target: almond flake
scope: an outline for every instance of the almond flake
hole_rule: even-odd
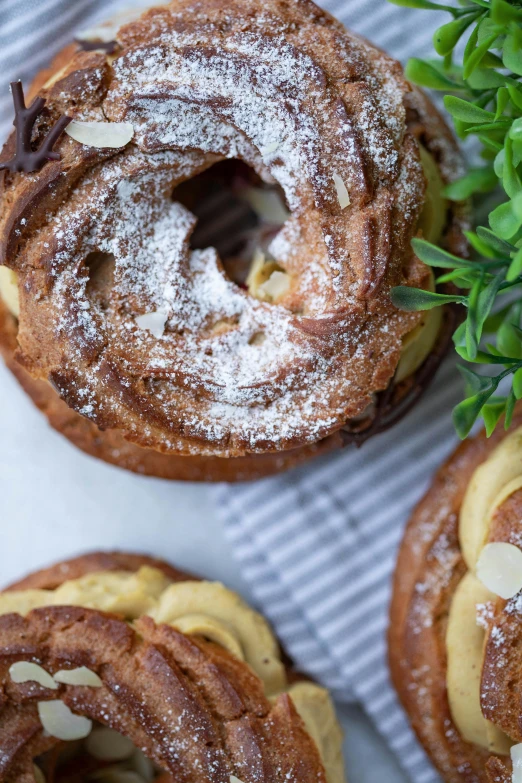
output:
[[[49,689],[56,690],[58,686],[51,675],[40,666],[34,663],[24,661],[20,661],[11,665],[9,672],[12,682],[19,684],[29,682],[35,682],[44,687]]]
[[[336,172],[333,177],[337,192],[338,201],[340,206],[343,210],[351,204],[348,190],[344,181]]]
[[[230,779],[230,783],[244,783],[244,782],[235,776],[231,774]]]
[[[72,120],[64,131],[72,138],[83,145],[98,148],[121,148],[125,146],[130,142],[134,135],[134,129],[131,123],[103,122],[84,122]]]
[[[96,673],[85,667],[81,667],[70,670],[61,670],[54,675],[54,680],[58,683],[69,685],[93,687],[97,688],[103,685],[102,681]]]
[[[277,141],[268,144],[260,149],[261,154],[264,158],[274,153],[281,147],[281,143]]]
[[[45,731],[52,737],[65,741],[77,740],[86,738],[90,733],[92,729],[92,721],[85,717],[74,714],[65,703],[60,700],[53,700],[38,703],[38,711],[41,723]]]
[[[269,297],[275,302],[288,293],[290,286],[290,276],[284,272],[274,271],[266,282],[259,286],[259,290]]]
[[[136,317],[135,321],[140,329],[149,331],[158,339],[163,336],[168,316],[164,311],[159,310]]]
[[[108,43],[116,39],[119,30],[122,26],[139,18],[147,6],[134,9],[130,9],[117,13],[109,20],[82,31],[76,35],[76,40],[81,41],[97,42]]]
[[[510,753],[513,766],[512,783],[522,783],[522,744],[517,744],[510,748]]]
[[[476,571],[478,579],[493,593],[504,599],[509,599],[515,596],[522,588],[522,551],[517,547],[511,544],[503,542],[496,542],[485,545],[478,560]]]

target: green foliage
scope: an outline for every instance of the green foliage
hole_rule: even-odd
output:
[[[522,2],[518,0],[454,0],[449,4],[418,0],[389,0],[395,4],[405,7],[448,12],[453,17],[434,32],[434,48],[441,59],[411,59],[406,70],[408,78],[422,87],[445,91],[444,103],[453,120],[458,136],[465,139],[474,134],[482,145],[483,165],[468,171],[466,175],[446,188],[445,197],[455,201],[465,200],[478,194],[496,192],[498,198],[488,217],[489,227],[481,226],[466,234],[475,256],[472,261],[459,258],[421,239],[412,240],[415,253],[426,264],[441,271],[436,283],[451,283],[461,290],[454,295],[423,291],[402,286],[392,289],[392,300],[396,306],[408,311],[429,309],[449,303],[465,306],[465,320],[454,333],[455,351],[469,365],[460,367],[466,386],[465,399],[454,409],[454,423],[459,435],[465,439],[479,417],[483,418],[489,437],[501,419],[509,426],[516,401],[522,399]],[[471,371],[469,364],[483,365],[484,374]],[[512,384],[507,389],[503,382]]]

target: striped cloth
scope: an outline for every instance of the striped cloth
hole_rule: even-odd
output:
[[[449,412],[461,393],[453,366],[450,362],[440,371],[438,381],[410,417],[389,433],[375,438],[359,450],[351,449],[284,476],[237,487],[222,486],[212,490],[234,552],[261,607],[272,620],[286,646],[300,667],[330,687],[339,701],[360,701],[397,755],[412,783],[434,783],[439,780],[414,738],[389,683],[386,663],[385,632],[391,573],[404,522],[454,440]],[[146,4],[135,0],[0,0],[0,134],[5,137],[12,123],[12,105],[7,83],[20,77],[26,84],[76,32],[120,9]],[[351,27],[401,59],[425,54],[431,49],[431,33],[447,16],[391,6],[384,0],[321,0],[322,5]]]
[[[388,678],[385,638],[392,572],[405,521],[437,469],[454,445],[455,437],[450,412],[462,392],[453,361],[447,360],[433,386],[409,417],[388,433],[373,438],[359,450],[351,448],[286,475],[238,486],[219,486],[214,491],[217,506],[236,557],[256,599],[299,667],[327,685],[339,702],[359,701],[395,753],[412,783],[435,783],[440,781],[413,734]]]

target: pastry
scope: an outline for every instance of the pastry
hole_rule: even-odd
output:
[[[521,780],[522,738],[520,703],[520,648],[522,568],[520,525],[522,510],[522,409],[518,409],[509,433],[499,428],[488,440],[484,433],[463,443],[439,471],[427,493],[412,515],[401,547],[395,576],[389,633],[389,656],[393,681],[418,737],[446,783],[517,783]]]
[[[340,729],[330,697],[323,688],[297,674],[283,658],[266,620],[223,585],[198,580],[160,561],[144,556],[96,552],[33,574],[0,594],[0,676],[2,683],[0,710],[0,781],[7,783],[94,781],[105,783],[186,782],[266,783],[342,783],[344,779]]]
[[[393,285],[433,286],[432,272],[414,256],[409,241],[418,234],[463,254],[464,207],[445,201],[442,185],[460,173],[460,159],[449,131],[426,97],[407,83],[398,64],[309,2],[266,1],[261,14],[254,0],[188,2],[176,0],[124,23],[122,19],[89,33],[60,53],[51,68],[39,75],[25,103],[20,83],[13,85],[17,127],[0,156],[0,284],[4,305],[1,342],[9,365],[19,362],[18,378],[55,425],[85,450],[132,469],[172,478],[250,478],[284,469],[347,442],[359,442],[391,425],[412,406],[435,372],[453,331],[452,310],[404,314],[393,307],[388,293]]]

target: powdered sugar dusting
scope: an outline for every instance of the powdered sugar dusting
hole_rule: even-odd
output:
[[[79,113],[79,119],[131,123],[134,141],[122,152],[83,177],[34,242],[51,237],[56,246],[51,265],[50,316],[64,352],[58,388],[78,410],[104,426],[117,426],[141,443],[184,453],[225,454],[286,448],[319,440],[365,409],[377,389],[393,374],[404,333],[414,325],[414,318],[389,311],[386,276],[388,265],[403,265],[393,246],[407,247],[425,187],[415,152],[409,149],[410,165],[403,164],[405,130],[403,98],[406,87],[385,56],[330,23],[318,23],[297,4],[280,20],[271,5],[246,16],[206,11],[201,5],[177,13],[169,7],[145,20],[146,36],[137,22],[119,33],[123,51],[112,64],[112,81],[102,107]],[[268,250],[290,282],[276,304],[258,301],[227,277],[215,248],[189,249],[197,219],[171,197],[174,188],[220,160],[240,157],[267,183],[279,183],[292,213]],[[97,283],[85,264],[88,255],[106,255],[106,278]],[[382,287],[369,307],[363,298],[376,278]]]

